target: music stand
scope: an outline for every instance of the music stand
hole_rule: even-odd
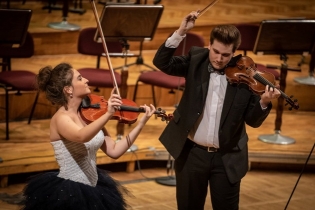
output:
[[[173,157],[169,154],[169,157],[167,163],[167,176],[163,177],[159,177],[155,179],[156,182],[163,185],[170,186],[176,186],[176,178],[174,174],[174,161]]]
[[[261,23],[256,40],[253,52],[258,55],[267,54],[275,54],[280,55],[280,60],[284,60],[280,67],[277,66],[267,65],[267,67],[276,68],[280,68],[280,90],[284,92],[286,85],[287,70],[297,71],[301,71],[300,69],[288,67],[286,62],[288,58],[286,54],[301,54],[306,55],[312,52],[314,46],[315,32],[315,20],[283,19],[278,20],[265,20]],[[281,144],[290,144],[295,143],[295,140],[289,137],[283,136],[280,134],[281,130],[283,107],[284,98],[279,96],[276,114],[275,127],[275,134],[267,135],[260,135],[258,139],[266,143]]]
[[[138,57],[136,63],[127,64],[128,53],[125,53],[125,63],[123,66],[114,68],[117,69],[122,68],[121,78],[122,82],[121,87],[121,95],[123,98],[127,97],[127,91],[128,67],[135,64],[144,65],[154,70],[154,68],[144,63],[142,57],[142,46],[144,41],[153,39],[158,24],[164,8],[162,5],[151,5],[109,4],[104,6],[100,19],[101,27],[104,36],[106,40],[115,40],[120,42],[129,47],[128,40],[133,41],[140,41],[140,48]],[[117,128],[117,133],[118,139],[123,136],[124,130],[124,124],[118,123]],[[98,29],[97,29],[94,40],[98,42],[102,42]],[[133,144],[129,151],[133,151],[137,150],[137,146]]]
[[[113,4],[109,4],[104,6],[100,20],[104,36],[108,40],[119,40],[140,41],[140,45],[139,54],[136,63],[127,64],[123,67],[128,67],[135,64],[140,65],[144,65],[152,69],[155,68],[148,65],[143,62],[142,53],[143,42],[152,40],[153,38],[160,19],[164,8],[163,5],[139,5]],[[95,35],[95,39],[97,42],[101,42],[100,36],[98,30]]]
[[[0,46],[7,45],[5,46],[18,47],[22,45],[23,45],[27,34],[27,32],[32,14],[32,10],[18,9],[0,9]]]
[[[7,47],[17,48],[23,45],[25,41],[26,38],[29,25],[32,14],[32,10],[22,9],[0,9],[0,47],[4,46]],[[6,129],[7,133],[6,134],[8,140],[8,124],[6,124]],[[3,70],[5,70],[5,64],[0,63],[0,65],[3,65]],[[0,156],[0,163],[4,161],[2,159]],[[7,60],[8,63],[10,63],[10,60]]]
[[[13,48],[17,48],[23,45],[27,34],[27,32],[32,14],[32,10],[20,9],[0,9],[0,46]],[[5,71],[8,66],[8,70],[11,70],[10,59],[11,58],[2,58],[2,63],[0,63],[0,66],[2,66],[2,71]]]

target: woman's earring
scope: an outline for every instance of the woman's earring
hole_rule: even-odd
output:
[[[71,92],[70,94],[70,98],[73,98],[73,96]]]

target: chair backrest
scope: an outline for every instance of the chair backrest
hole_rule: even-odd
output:
[[[241,34],[241,43],[238,49],[238,50],[242,50],[244,51],[244,55],[246,55],[246,51],[253,51],[259,28],[259,25],[253,24],[243,23],[245,24],[235,24],[236,28],[237,27]]]
[[[88,55],[101,56],[104,52],[104,48],[102,43],[99,43],[94,40],[94,38],[97,28],[95,27],[91,27],[83,29],[82,29],[79,34],[78,43],[78,52],[82,54]],[[122,45],[118,40],[116,41],[106,41],[106,38],[105,38],[107,49],[109,53],[122,53],[123,47],[122,49]]]
[[[0,44],[0,57],[5,58],[28,58],[34,55],[34,43],[32,35],[28,32],[27,33],[26,38],[24,44],[16,48],[9,46],[1,46]]]
[[[191,47],[194,46],[204,47],[205,46],[205,42],[202,36],[198,34],[190,32],[189,31],[186,35],[185,39],[183,40],[177,48],[174,54],[174,55],[178,56],[179,55],[187,55]]]

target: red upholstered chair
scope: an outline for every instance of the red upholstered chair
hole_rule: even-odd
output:
[[[238,50],[242,50],[244,53],[242,54],[246,55],[247,51],[253,51],[255,43],[259,28],[259,25],[253,24],[245,23],[243,24],[235,24],[236,28],[237,27],[241,34],[242,38],[241,44],[238,49]],[[267,68],[266,66],[262,64],[256,63],[257,69],[260,70],[268,72],[274,75],[275,77],[275,79],[279,80],[280,76],[280,73],[276,70],[271,68]]]
[[[134,102],[137,98],[137,94],[139,82],[146,84],[151,85],[152,96],[153,100],[153,106],[157,106],[154,88],[156,86],[158,87],[170,89],[170,93],[174,93],[175,88],[176,89],[183,90],[185,86],[185,79],[182,77],[172,76],[168,75],[163,72],[159,70],[154,70],[156,71],[143,71],[138,78],[136,83],[133,98]],[[204,47],[205,45],[204,39],[201,35],[190,32],[186,34],[186,37],[181,43],[176,50],[174,54],[175,55],[186,55],[192,46],[197,46]]]
[[[87,67],[78,69],[81,75],[89,80],[89,86],[94,86],[97,93],[99,87],[107,88],[108,87],[113,87],[113,82],[110,70],[106,68],[101,68],[100,63],[101,59],[104,54],[104,49],[102,43],[94,42],[94,37],[97,29],[93,27],[89,27],[81,30],[79,35],[78,44],[78,52],[85,55],[96,56],[97,59],[95,67]],[[111,53],[122,54],[122,46],[118,41],[114,41],[110,42],[106,41],[107,51],[108,49],[109,54]],[[118,86],[122,85],[121,84],[121,78],[120,73],[114,72],[115,78]]]
[[[34,44],[33,39],[30,33],[27,34],[24,44],[17,48],[13,48],[9,46],[0,46],[0,58],[2,58],[3,62],[2,64],[3,68],[2,72],[0,72],[0,87],[5,89],[5,105],[4,110],[5,108],[6,134],[6,139],[9,140],[9,110],[10,106],[9,101],[9,92],[16,92],[15,95],[20,95],[25,91],[34,91],[35,89],[36,74],[30,71],[22,69],[16,70],[15,69],[11,70],[11,58],[26,58],[31,57],[34,53]],[[31,109],[29,117],[28,124],[30,124],[32,117],[38,98],[39,92],[37,92],[36,96]],[[9,69],[6,71],[6,67]]]

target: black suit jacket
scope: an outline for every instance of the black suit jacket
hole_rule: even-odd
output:
[[[187,138],[189,132],[201,114],[205,104],[209,83],[210,74],[208,70],[209,58],[209,51],[207,48],[193,47],[189,52],[187,56],[172,56],[176,49],[172,48],[167,48],[164,43],[158,50],[153,60],[154,65],[162,71],[170,75],[185,77],[186,81],[185,89],[180,102],[173,114],[174,116],[173,120],[169,122],[159,139],[175,160],[181,153]],[[254,94],[247,85],[243,84],[238,85],[228,84],[223,107],[219,130],[219,141],[222,158],[227,174],[231,183],[238,181],[245,175],[248,169],[248,149],[247,147],[248,137],[246,132],[245,123],[253,127],[259,127],[268,115],[271,108],[271,103],[266,110],[262,110],[261,106],[259,102],[260,96]],[[236,57],[231,59],[230,63],[236,63]]]

